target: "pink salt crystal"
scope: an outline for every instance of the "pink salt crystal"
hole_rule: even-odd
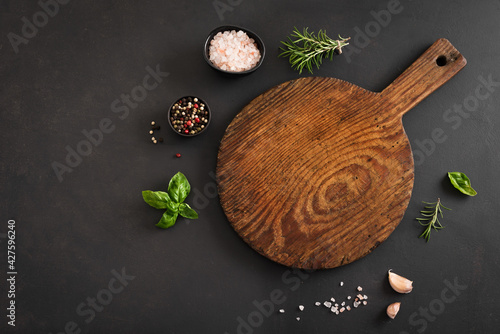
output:
[[[212,63],[221,69],[236,72],[246,71],[256,66],[261,57],[260,52],[254,40],[248,37],[248,36],[245,32],[232,30],[233,31],[225,31],[224,33],[218,32],[210,43],[209,52],[209,58]]]

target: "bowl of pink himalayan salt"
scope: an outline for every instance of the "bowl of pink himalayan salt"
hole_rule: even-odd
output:
[[[239,75],[251,73],[260,67],[264,59],[265,53],[265,47],[261,38],[253,32],[247,29],[235,26],[222,26],[213,30],[209,35],[205,43],[204,54],[205,59],[210,66],[216,70],[225,73]]]

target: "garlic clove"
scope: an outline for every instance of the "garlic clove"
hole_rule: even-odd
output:
[[[413,288],[412,285],[413,281],[411,281],[406,278],[396,274],[391,271],[392,269],[388,271],[388,276],[389,282],[392,288],[396,291],[400,293],[407,293],[411,292]]]
[[[399,311],[401,302],[396,302],[394,303],[389,305],[387,308],[386,312],[388,316],[392,319],[394,319]]]

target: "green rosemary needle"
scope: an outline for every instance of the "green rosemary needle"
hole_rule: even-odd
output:
[[[428,202],[422,202],[428,205],[424,206],[425,210],[420,210],[421,214],[425,218],[416,218],[422,226],[426,227],[423,233],[418,238],[425,238],[428,243],[432,229],[438,230],[444,228],[439,220],[439,214],[443,218],[442,208],[448,210],[452,210],[442,205],[440,198],[438,198],[437,202],[430,203]]]
[[[303,29],[302,34],[295,26],[293,32],[285,42],[281,41],[283,45],[280,49],[284,52],[279,54],[279,57],[288,57],[292,68],[299,71],[300,75],[305,67],[312,75],[314,65],[319,69],[323,58],[329,58],[333,61],[333,56],[336,50],[339,54],[342,53],[342,47],[349,45],[346,41],[351,38],[342,38],[339,34],[339,40],[334,40],[326,35],[326,31],[320,30],[316,36],[314,32],[309,33],[307,27]]]

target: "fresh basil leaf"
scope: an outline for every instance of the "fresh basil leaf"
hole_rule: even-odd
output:
[[[179,212],[179,203],[176,203],[172,201],[168,204],[167,210],[171,215],[176,214]]]
[[[181,172],[177,172],[172,178],[169,183],[168,188],[168,193],[170,197],[174,202],[178,203],[182,203],[186,198],[190,192],[190,185],[186,177]]]
[[[179,214],[183,217],[190,219],[197,219],[198,217],[198,216],[197,212],[190,207],[187,203],[181,203],[179,206]]]
[[[448,176],[453,186],[460,191],[465,194],[470,196],[474,196],[478,194],[477,193],[471,186],[470,180],[469,179],[464,173],[458,172],[448,172]]]
[[[164,209],[168,208],[172,201],[170,198],[169,194],[161,191],[152,192],[154,191],[146,190],[148,191],[142,191],[142,195],[145,202],[151,206],[158,209]]]
[[[156,225],[157,227],[165,229],[174,225],[177,219],[179,214],[184,217],[190,219],[194,219],[198,218],[198,214],[188,204],[183,202],[190,192],[190,185],[186,177],[180,172],[179,172],[173,176],[169,183],[167,193],[159,191],[154,192],[149,190],[142,192],[143,196],[145,202],[154,207],[160,209],[166,209],[160,221]]]
[[[165,211],[161,219],[156,225],[158,227],[164,229],[166,229],[174,225],[176,221],[178,214],[177,212],[173,213],[169,210],[168,210],[166,211]]]

